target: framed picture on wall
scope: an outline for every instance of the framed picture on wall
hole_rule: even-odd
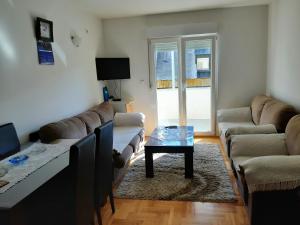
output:
[[[37,46],[38,54],[39,64],[44,65],[54,65],[54,58],[51,43],[49,42],[37,41]]]
[[[38,41],[51,42],[55,41],[54,40],[53,35],[53,22],[48,20],[37,17],[36,22],[36,37]]]

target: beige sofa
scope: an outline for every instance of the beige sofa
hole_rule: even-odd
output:
[[[39,135],[41,142],[46,143],[50,143],[57,139],[80,139],[92,132],[103,123],[112,120],[114,121],[113,141],[113,145],[115,152],[114,156],[115,166],[115,181],[117,182],[122,175],[132,155],[141,149],[144,138],[144,124],[145,116],[141,113],[134,113],[118,112],[113,106],[113,104],[107,103],[101,103],[78,115],[56,122],[48,124],[40,128]]]
[[[248,207],[251,221],[251,224],[279,224],[300,224],[300,219],[298,215],[298,211],[300,206],[300,115],[296,115],[290,120],[287,126],[284,134],[257,134],[233,135],[231,139],[231,157],[234,167],[237,172],[238,183],[241,192],[246,204],[248,203]],[[289,223],[286,218],[291,219]],[[277,216],[275,211],[279,211]]]
[[[218,110],[217,114],[219,133],[222,142],[224,147],[227,151],[230,157],[230,136],[233,134],[262,133],[271,133],[284,132],[286,126],[288,122],[296,113],[293,107],[275,99],[264,95],[259,95],[254,98],[251,103],[251,106],[239,108],[225,109]]]

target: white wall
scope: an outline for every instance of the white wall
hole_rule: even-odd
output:
[[[281,0],[273,2],[270,8],[269,19],[269,50],[268,59],[269,57],[268,66],[267,89],[268,94],[293,105],[300,111],[300,91],[299,87],[300,81],[300,16],[300,0]]]
[[[22,141],[26,140],[28,134],[46,123],[58,120],[80,113],[101,100],[102,96],[99,89],[99,83],[96,79],[96,72],[94,60],[96,55],[101,55],[102,49],[102,25],[100,20],[77,9],[72,0],[53,0],[49,1],[43,0],[0,0],[0,123],[13,122]],[[39,65],[38,61],[33,19],[38,16],[54,21],[54,40],[53,46],[55,62],[54,66]],[[73,46],[70,40],[70,33],[74,29],[82,38],[82,45],[78,48]]]
[[[162,36],[170,36],[186,34],[192,34],[218,32],[219,36],[219,89],[218,108],[236,107],[240,106],[249,105],[251,99],[254,95],[265,93],[266,87],[267,24],[268,12],[267,6],[258,6],[256,7],[247,7],[223,9],[168,14],[104,20],[103,25],[105,48],[105,56],[112,57],[129,56],[131,61],[131,74],[132,76],[130,80],[124,80],[122,84],[124,95],[131,95],[135,100],[135,110],[144,112],[146,115],[146,121],[147,135],[155,126],[155,116],[157,112],[155,90],[149,88],[148,78],[149,74],[148,61],[147,38]]]

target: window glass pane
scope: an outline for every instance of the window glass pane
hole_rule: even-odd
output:
[[[158,121],[158,125],[160,126],[179,125],[179,110],[178,87],[178,78],[179,70],[178,53],[177,42],[169,42],[167,43],[155,43],[155,67],[157,94],[157,101]]]
[[[211,131],[211,59],[212,42],[209,38],[208,40],[187,40],[185,43],[185,64],[186,68],[185,72],[186,80],[186,100],[187,124],[194,126],[195,132],[207,132]]]

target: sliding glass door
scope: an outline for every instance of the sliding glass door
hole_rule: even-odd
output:
[[[214,105],[215,101],[215,86],[214,82],[215,72],[215,36],[198,36],[196,37],[184,37],[174,38],[154,39],[149,42],[150,50],[150,55],[151,75],[156,92],[157,108],[157,122],[159,126],[180,125],[189,125],[194,126],[196,134],[214,135],[215,131],[215,109]]]

